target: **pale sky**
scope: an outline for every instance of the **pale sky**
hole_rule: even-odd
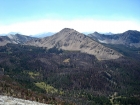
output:
[[[15,32],[20,33],[26,35],[33,35],[42,33],[53,32],[57,32],[64,28],[72,28],[80,32],[87,32],[91,33],[95,31],[103,33],[109,32],[116,33],[120,33],[129,30],[136,30],[140,31],[140,0],[0,0],[0,34],[6,34],[10,32]]]

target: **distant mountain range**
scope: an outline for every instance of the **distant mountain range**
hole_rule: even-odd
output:
[[[116,59],[122,56],[123,55],[116,51],[111,48],[106,47],[101,43],[110,44],[121,44],[127,46],[139,48],[140,46],[140,32],[136,31],[129,30],[123,33],[117,34],[108,35],[97,33],[99,32],[95,32],[91,34],[85,35],[76,31],[77,30],[66,28],[64,28],[59,32],[51,36],[46,37],[42,38],[39,38],[28,36],[18,34],[12,35],[14,34],[10,34],[6,36],[0,36],[0,46],[3,46],[7,44],[8,43],[18,44],[22,44],[39,47],[44,47],[48,49],[51,48],[55,47],[59,49],[67,50],[72,51],[78,51],[82,52],[96,56],[97,59],[102,60]]]
[[[117,34],[108,35],[102,34],[101,34],[97,32],[95,32],[91,34],[88,35],[89,37],[99,42],[109,44],[120,44],[131,47],[138,47],[136,48],[140,47],[140,32],[139,31],[129,30],[123,33]]]
[[[34,35],[34,37],[41,38],[53,35],[54,34],[56,33],[52,32],[46,32],[48,33],[43,33]]]

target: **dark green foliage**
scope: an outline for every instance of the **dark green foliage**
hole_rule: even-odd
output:
[[[103,104],[106,105],[111,105],[110,100],[108,98],[102,97],[95,97],[93,98],[92,96],[92,100],[95,101],[96,104],[103,105]]]
[[[54,53],[59,54],[63,52],[62,49],[59,50],[55,47],[51,48],[47,51],[50,53]]]
[[[113,100],[115,104],[128,105],[139,105],[140,103],[140,99],[133,97],[123,97],[121,98],[117,98]]]

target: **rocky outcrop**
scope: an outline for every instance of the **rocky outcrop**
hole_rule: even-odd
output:
[[[48,105],[46,104],[40,103],[33,101],[26,100],[15,98],[8,96],[6,96],[0,95],[0,105]]]

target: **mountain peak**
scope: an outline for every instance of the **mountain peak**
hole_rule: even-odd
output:
[[[69,28],[64,28],[60,31],[68,31],[73,30],[75,29]]]
[[[63,39],[64,37],[78,37],[78,36],[81,36],[82,37],[82,36],[85,36],[84,34],[80,33],[77,31],[73,29],[70,28],[65,28],[60,31],[52,36],[53,36],[55,37],[56,35],[57,37],[61,37],[59,39],[62,38]],[[82,36],[81,36],[82,35]]]
[[[140,33],[139,31],[135,30],[129,30],[127,31],[126,31],[122,34],[135,34]]]
[[[69,28],[65,28],[61,30],[60,33],[65,33],[69,32],[70,33],[76,31],[76,30]]]
[[[94,33],[95,34],[99,34],[96,30]]]
[[[59,49],[67,50],[72,51],[79,51],[85,53],[92,54],[90,55],[95,55],[97,59],[102,60],[116,59],[122,56],[121,54],[111,49],[106,47],[99,43],[95,41],[83,34],[73,29],[67,28],[62,29],[60,32],[59,32],[52,36],[41,39],[37,41],[34,41],[34,40],[27,43],[25,44],[29,45],[41,47],[44,47],[48,49],[51,48],[55,47]]]

